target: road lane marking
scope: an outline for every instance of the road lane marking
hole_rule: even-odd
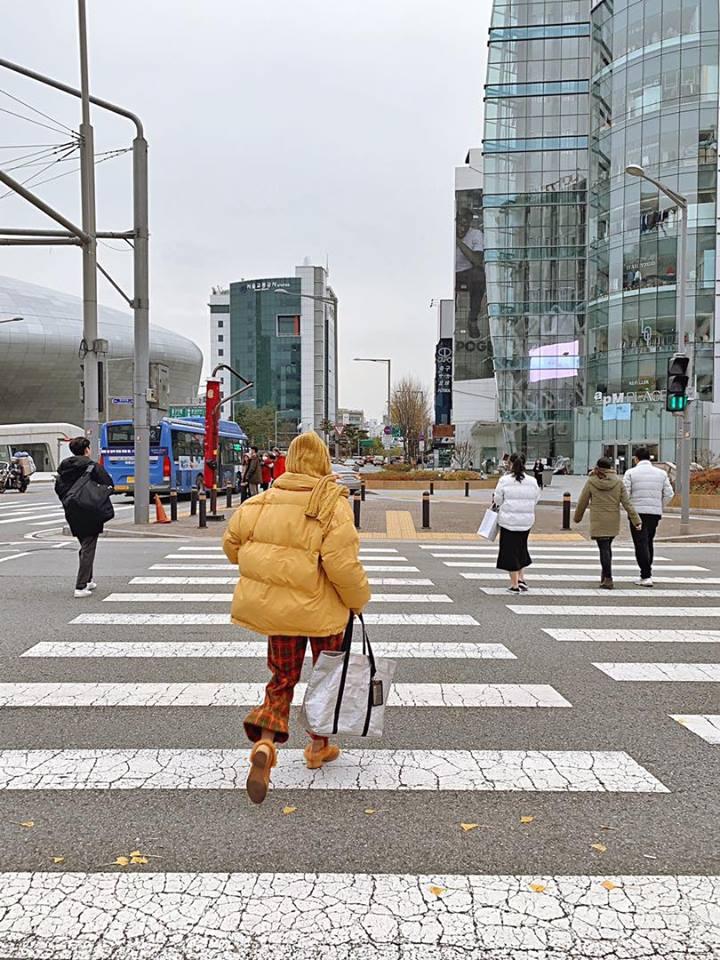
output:
[[[695,618],[720,616],[720,606],[714,607],[684,607],[662,606],[657,607],[627,606],[597,606],[587,605],[583,606],[547,605],[517,605],[511,604],[507,607],[514,613],[521,615],[550,616],[614,617],[619,616],[630,617]]]
[[[231,604],[233,593],[188,593],[113,593],[103,598],[103,602],[130,603],[222,603]],[[453,603],[452,599],[447,594],[418,594],[399,593],[395,594],[375,594],[371,596],[370,603]]]
[[[615,681],[648,682],[703,682],[720,683],[720,663],[674,663],[608,662],[606,663],[593,663],[593,666]]]
[[[263,702],[266,684],[261,682],[211,683],[196,682],[190,683],[36,683],[20,682],[16,683],[0,683],[0,707],[97,707],[126,706],[149,707],[218,707],[253,706]],[[386,704],[390,707],[448,707],[469,708],[494,707],[568,708],[572,705],[548,684],[537,684],[394,683]],[[307,684],[298,683],[294,690],[293,704],[300,706]]]
[[[173,564],[152,564],[149,569],[153,570],[210,571],[228,571],[233,570],[237,571],[237,566],[229,563],[219,564],[184,564],[177,563]],[[404,566],[396,566],[369,564],[365,564],[364,568],[366,572],[419,573],[419,568],[410,565]]]
[[[554,569],[565,570],[570,573],[575,570],[586,569],[599,569],[599,561],[594,563],[584,563],[555,562],[547,563],[543,561],[537,563],[533,562],[527,570],[544,569]],[[472,568],[496,568],[496,564],[491,561],[470,561],[466,562],[458,561],[444,561],[444,565],[449,567]],[[658,569],[662,572],[674,571],[681,572],[709,572],[707,567],[692,565],[680,565],[664,564]],[[614,570],[629,571],[637,571],[637,567],[635,563],[631,566],[614,565]]]
[[[236,585],[238,581],[238,576],[230,577],[174,577],[170,576],[152,577],[139,576],[130,579],[130,585],[193,585],[197,586],[212,585]],[[370,585],[385,586],[434,586],[433,580],[422,578],[371,578],[368,581]]]
[[[720,715],[714,715],[707,714],[703,715],[671,715],[671,718],[694,734],[701,738],[706,742],[713,745],[720,745]]]
[[[79,615],[72,620],[71,624],[115,625],[160,625],[164,626],[231,625],[230,614],[206,614],[138,613],[94,613]],[[419,626],[479,626],[478,622],[472,615],[456,614],[412,613],[413,614],[387,613],[379,614],[369,613],[363,615],[366,625]]]
[[[705,643],[720,642],[720,631],[674,630],[647,630],[629,629],[619,630],[597,629],[557,629],[543,628],[542,632],[560,642],[612,642],[681,643]]]
[[[36,644],[20,656],[27,658],[189,658],[256,658],[265,659],[267,655],[267,641],[159,641],[155,642],[83,641],[44,641]],[[390,657],[404,659],[421,659],[516,660],[516,656],[501,643],[443,642],[378,642],[373,643],[373,650],[376,656]],[[305,656],[312,656],[309,644]]]
[[[10,555],[0,558],[0,563],[6,562],[12,560],[18,559],[24,557],[32,555],[30,552],[21,552],[23,553],[18,553]]]
[[[720,899],[720,877],[703,875],[626,875],[597,870],[596,875],[514,875],[377,873],[286,873],[158,872],[157,861],[143,871],[80,872],[76,871],[3,873],[3,915],[0,925],[0,939],[10,945],[32,941],[32,956],[45,958],[96,957],[193,957],[209,960],[255,957],[276,960],[369,958],[479,958],[548,960],[552,957],[581,958],[604,956],[711,959],[720,938],[720,921],[713,907]],[[335,763],[318,772],[326,777]],[[88,922],[101,913],[103,922]]]
[[[608,595],[598,587],[594,589],[588,588],[541,588],[531,587],[531,596],[558,597],[587,597],[603,598]],[[652,589],[652,598],[683,598],[681,597],[720,600],[720,590],[686,589]],[[619,600],[626,598],[648,597],[648,588],[639,588],[637,589],[622,589],[615,592],[614,599]],[[482,587],[481,592],[487,595],[496,596],[507,596],[507,587]]]
[[[705,585],[720,585],[720,578],[702,577],[665,577],[653,575],[654,583]],[[574,582],[590,582],[597,583],[599,574],[583,574],[574,572],[568,575],[552,574],[543,574],[541,582],[558,582],[570,584]],[[461,577],[467,580],[484,582],[488,581],[501,580],[507,583],[509,575],[505,572],[489,572],[485,573],[460,573]],[[636,572],[634,576],[628,575],[614,576],[614,582],[635,583],[640,575]],[[648,588],[643,588],[644,594],[648,592]],[[532,586],[532,578],[528,577],[530,581]]]
[[[599,557],[597,551],[580,555],[569,555],[564,552],[542,553],[533,549],[531,555],[541,561],[567,561],[567,567],[573,567],[579,561],[590,560],[596,557],[599,568]],[[497,555],[497,549],[491,552],[467,554],[454,553],[442,554],[432,554],[431,556],[445,560],[450,559],[475,560],[487,560]],[[654,565],[670,561],[668,557],[654,556]],[[622,556],[616,559],[627,562],[633,558],[629,556]],[[581,562],[577,566],[584,566]],[[668,569],[664,565],[661,569]]]

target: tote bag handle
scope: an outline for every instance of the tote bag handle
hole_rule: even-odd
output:
[[[333,724],[333,734],[337,734],[351,651],[355,615],[351,610],[341,649],[344,656],[336,703]],[[370,682],[368,686],[368,704],[363,734],[365,736],[369,727],[373,700],[372,682],[376,672],[376,663],[362,614],[357,614],[362,626],[363,636],[363,655],[368,656],[370,667]]]

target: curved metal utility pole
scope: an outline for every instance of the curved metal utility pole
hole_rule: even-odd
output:
[[[150,429],[148,412],[149,366],[149,234],[148,211],[148,147],[142,122],[136,114],[107,100],[88,94],[87,99],[89,103],[127,119],[135,125],[135,137],[133,141],[133,199],[134,295],[132,301],[134,316],[134,380],[133,384],[135,451],[135,482],[134,523],[148,524],[149,484],[149,443]],[[82,91],[69,85],[1,57],[1,67],[78,98],[82,98]]]

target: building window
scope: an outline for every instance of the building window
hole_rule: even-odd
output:
[[[229,304],[210,304],[210,314],[230,314],[230,308]]]
[[[503,84],[488,84],[485,88],[485,97],[489,99],[511,96],[544,96],[588,93],[589,89],[589,80],[575,80],[573,81],[553,81]]]
[[[218,352],[218,356],[220,357],[224,356],[224,351],[223,349],[219,349]]]
[[[218,342],[223,342],[224,340],[224,335],[220,334],[222,335],[218,335]]]
[[[489,38],[491,42],[519,40],[546,39],[556,38],[590,36],[590,23],[584,22],[582,23],[548,24],[529,26],[517,26],[497,28],[491,28]]]
[[[222,320],[218,320],[217,323],[218,328],[223,328],[224,326],[224,321]]]
[[[277,337],[293,337],[300,336],[300,315],[277,315]]]

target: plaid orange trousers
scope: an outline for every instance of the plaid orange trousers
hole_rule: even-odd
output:
[[[277,744],[288,741],[288,720],[294,689],[300,678],[308,640],[311,645],[313,665],[323,650],[334,651],[341,649],[344,633],[327,637],[273,636],[268,637],[268,653],[267,664],[273,676],[267,685],[264,703],[250,712],[244,720],[244,728],[249,739],[254,742],[260,739],[262,729],[273,730]],[[311,739],[325,739],[309,732]]]

